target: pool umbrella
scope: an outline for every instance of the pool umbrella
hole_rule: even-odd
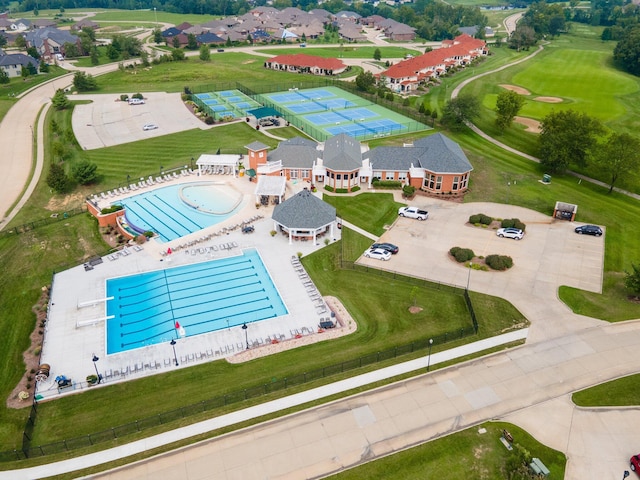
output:
[[[180,325],[178,321],[176,321],[175,324],[175,328],[178,329],[180,328]]]
[[[171,248],[168,248],[167,250],[167,254],[172,254],[172,252]]]
[[[255,177],[256,175],[256,171],[254,169],[250,169],[245,172],[249,177]]]

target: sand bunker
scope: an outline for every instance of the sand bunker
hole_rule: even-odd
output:
[[[564,101],[560,98],[556,97],[548,97],[540,96],[542,97],[538,97],[534,98],[535,101],[547,103],[561,103]]]
[[[530,95],[530,92],[524,88],[512,85],[507,85],[503,84],[498,86],[515,92],[521,95]]]
[[[532,133],[541,133],[540,123],[536,120],[524,117],[517,116],[513,118],[515,122],[525,126],[526,127],[525,131]]]

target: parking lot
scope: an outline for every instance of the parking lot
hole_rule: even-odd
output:
[[[88,100],[92,103],[75,106],[72,122],[73,129],[77,139],[82,148],[89,150],[137,141],[196,128],[204,129],[212,128],[196,118],[182,102],[180,93],[151,92],[144,94],[145,104],[130,105],[126,102],[120,101],[120,94],[84,95],[72,95],[72,100]],[[159,128],[150,130],[142,130],[145,124],[155,124]]]
[[[362,257],[359,261],[365,264],[401,272],[439,282],[465,287],[470,280],[470,289],[504,297],[517,291],[525,294],[534,294],[536,290],[548,286],[555,290],[560,284],[595,292],[601,292],[604,255],[604,238],[574,234],[574,228],[580,223],[557,220],[543,214],[517,206],[488,203],[459,204],[431,199],[420,198],[410,204],[425,208],[429,213],[429,219],[425,221],[399,217],[380,240],[398,245],[401,250],[387,262]],[[448,251],[455,246],[472,249],[477,257],[493,254],[507,255],[513,258],[514,265],[510,270],[503,272],[470,270],[449,258]],[[526,233],[522,240],[498,238],[494,229],[471,226],[467,223],[469,215],[483,213],[495,218],[518,218],[526,224]]]

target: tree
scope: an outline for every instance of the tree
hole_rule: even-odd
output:
[[[210,46],[206,44],[201,44],[199,52],[199,56],[200,60],[205,61],[209,61],[210,59]]]
[[[99,54],[98,49],[94,44],[91,48],[90,58],[91,62],[91,64],[95,66],[99,64]]]
[[[197,40],[195,34],[191,33],[187,35],[187,43],[186,48],[190,50],[195,50],[199,47],[198,46]]]
[[[172,45],[174,49],[176,49],[180,48],[180,42],[178,37],[176,36],[175,35],[172,39]]]
[[[381,52],[379,48],[376,48],[374,52],[373,57],[375,60],[380,61],[381,59]]]
[[[86,91],[97,90],[97,83],[94,77],[89,74],[87,74],[84,72],[78,71],[74,73],[73,85],[79,92]]]
[[[63,89],[57,89],[54,95],[51,100],[53,107],[57,110],[63,110],[71,106],[71,102],[68,99]]]
[[[63,193],[67,191],[69,182],[64,170],[64,166],[60,163],[56,162],[52,162],[49,172],[47,176],[47,184],[51,189],[57,193]]]
[[[27,54],[37,60],[40,59],[40,55],[38,51],[35,47],[32,46],[27,48]]]
[[[230,36],[228,36],[226,41],[225,44],[226,47],[231,47],[233,44],[231,39]]]
[[[625,277],[624,281],[625,287],[633,292],[637,299],[640,292],[640,265],[632,264],[632,272],[625,271]]]
[[[66,57],[73,58],[78,57],[80,53],[76,43],[66,42],[64,45],[64,53]]]
[[[636,25],[636,26],[626,29],[622,39],[618,43],[615,48],[613,54],[614,61],[622,68],[634,75],[640,76],[640,25]]]
[[[153,32],[153,41],[157,44],[159,44],[163,42],[163,39],[161,30],[159,28],[155,28]]]
[[[364,91],[370,91],[375,84],[375,78],[372,73],[368,71],[364,71],[357,76],[355,80],[356,85],[359,90]]]
[[[26,46],[26,42],[25,38],[21,35],[19,35],[15,38],[14,42],[15,46],[20,49],[24,49]]]
[[[0,34],[0,48],[5,48],[8,42],[7,38],[4,34]]]
[[[615,184],[619,177],[637,171],[640,166],[640,140],[626,133],[612,133],[608,138],[606,142],[597,149],[595,157],[598,164],[607,171],[610,176],[609,189],[608,194],[612,192]]]
[[[41,58],[38,69],[42,73],[48,73],[50,70],[49,65],[46,63]]]
[[[4,70],[5,69],[0,69],[0,84],[6,84],[10,83],[10,79],[8,75]]]
[[[27,65],[26,69],[27,69],[29,75],[36,75],[38,74],[38,70],[36,66],[32,63],[30,61]]]
[[[185,54],[183,50],[178,48],[171,50],[171,56],[173,61],[178,61],[185,60]]]
[[[111,60],[117,60],[120,56],[120,51],[111,44],[108,44],[106,48],[106,53],[107,57]]]
[[[515,49],[519,51],[523,49],[525,50],[529,50],[529,48],[537,43],[537,38],[535,32],[533,28],[525,25],[518,24],[515,31],[511,35],[508,42],[510,48]]]
[[[539,140],[541,164],[553,172],[561,172],[567,169],[571,163],[584,167],[587,163],[588,153],[596,143],[596,135],[603,133],[603,128],[597,120],[583,113],[579,113],[572,110],[554,112],[544,117],[541,123],[541,132]]]
[[[496,111],[497,115],[496,120],[496,124],[500,131],[502,132],[511,125],[514,118],[518,113],[524,104],[524,98],[515,92],[510,90],[505,90],[498,95],[496,103]]]
[[[72,170],[72,175],[75,180],[81,185],[86,185],[94,182],[97,178],[97,165],[85,159],[83,159],[73,165]]]
[[[478,99],[474,96],[467,94],[451,99],[445,106],[443,110],[442,124],[455,131],[463,129],[466,124],[479,115],[480,107]]]

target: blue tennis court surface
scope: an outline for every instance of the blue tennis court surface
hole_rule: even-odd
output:
[[[207,105],[215,105],[219,104],[219,101],[215,99],[211,98],[208,98],[203,100],[203,102]]]
[[[337,135],[341,133],[345,133],[353,137],[375,134],[397,134],[408,128],[403,125],[388,119],[382,119],[373,121],[353,123],[328,127],[324,129],[333,135]]]
[[[236,103],[240,102],[244,100],[242,97],[234,96],[230,97],[227,97],[224,99],[228,102],[232,103]]]
[[[247,323],[266,320],[288,314],[287,309],[257,251],[249,249],[238,256],[106,280],[106,296],[114,298],[107,301],[107,316],[114,316],[106,321],[107,353],[112,354],[165,342],[179,337],[181,329],[187,337],[243,325]]]
[[[356,120],[377,117],[377,114],[366,108],[358,108],[354,109],[348,110],[331,111],[323,113],[308,115],[304,117],[307,121],[317,125],[334,124],[340,122],[346,121],[350,122]]]
[[[222,91],[217,93],[223,97],[230,97],[235,95],[236,93],[233,91]]]

